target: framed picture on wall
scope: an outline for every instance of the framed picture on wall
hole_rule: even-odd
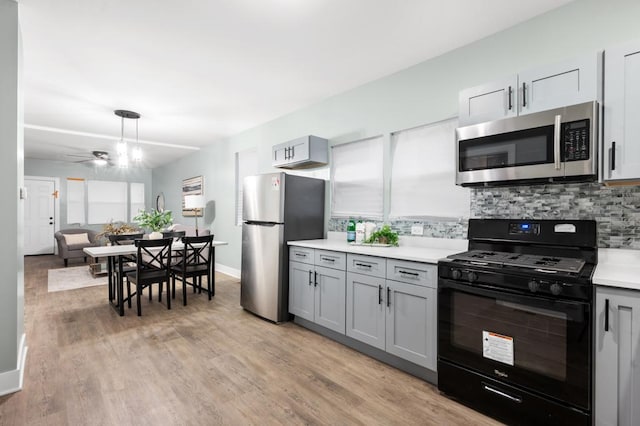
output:
[[[197,176],[183,180],[182,187],[182,216],[187,217],[202,216],[202,209],[185,209],[185,196],[192,195],[204,195],[204,180],[203,176]]]

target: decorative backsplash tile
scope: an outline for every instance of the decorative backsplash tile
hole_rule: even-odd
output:
[[[565,184],[475,188],[471,188],[471,218],[555,219],[592,219],[598,222],[598,247],[640,249],[640,186],[607,187],[597,183],[569,183]],[[411,235],[411,226],[415,223],[422,223],[424,227],[424,237],[463,239],[467,239],[468,222],[464,220],[424,220],[420,221],[400,220],[382,221],[363,218],[353,218],[359,220],[375,222],[379,227],[386,222],[400,235]],[[329,231],[346,232],[347,220],[331,218],[329,222]]]
[[[509,187],[473,188],[471,194],[471,216],[478,218],[514,218],[537,219],[592,219],[598,222],[598,247],[625,248],[640,249],[640,186],[609,187],[596,183],[571,183]]]

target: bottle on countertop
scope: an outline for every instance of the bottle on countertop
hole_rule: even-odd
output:
[[[356,236],[356,225],[354,220],[350,218],[347,224],[347,241],[348,243],[353,242],[355,242]]]
[[[365,240],[365,225],[360,219],[356,225],[356,231],[355,242],[358,243],[363,243]]]

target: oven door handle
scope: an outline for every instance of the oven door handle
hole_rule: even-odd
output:
[[[450,289],[476,295],[524,305],[528,307],[535,307],[549,310],[557,312],[561,312],[573,321],[583,322],[590,311],[588,302],[574,301],[553,299],[549,299],[525,293],[514,293],[503,289],[479,285],[478,284],[470,285],[446,279],[440,279],[438,282],[438,300],[444,300],[439,294],[446,290]]]
[[[492,387],[483,382],[482,385],[483,389],[487,391],[491,392],[505,398],[517,403],[522,403],[522,398],[513,396]]]

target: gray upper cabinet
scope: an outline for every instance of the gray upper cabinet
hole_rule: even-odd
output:
[[[536,67],[490,83],[462,90],[459,95],[459,124],[463,126],[546,110],[601,99],[602,63],[602,53],[598,52],[546,66]]]
[[[328,164],[328,140],[313,135],[309,135],[273,146],[272,151],[272,166],[275,167],[290,169],[316,167]]]
[[[640,425],[640,292],[606,287],[597,287],[596,292],[595,325],[596,334],[595,373],[595,425],[627,426]]]
[[[640,176],[640,114],[640,40],[608,49],[605,53],[605,76],[604,87],[605,93],[603,151],[603,180],[610,181],[639,180]]]

